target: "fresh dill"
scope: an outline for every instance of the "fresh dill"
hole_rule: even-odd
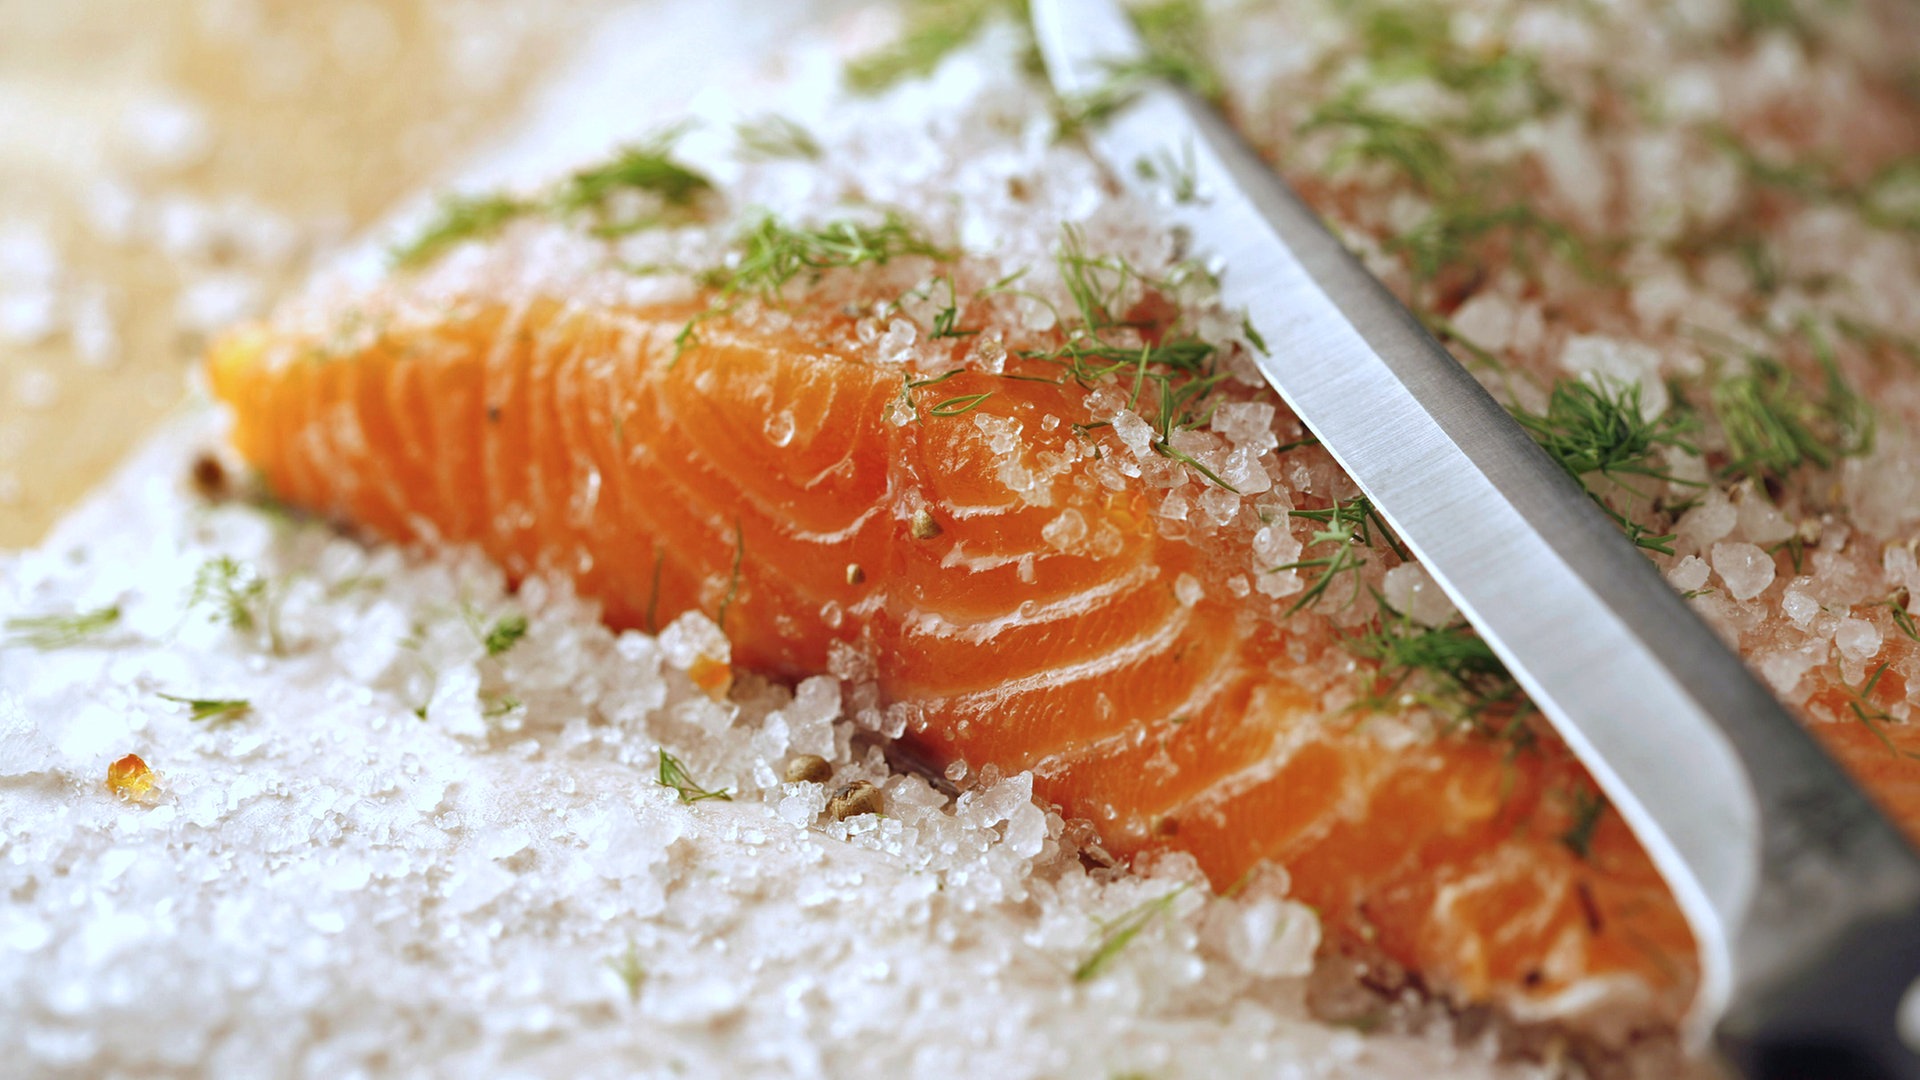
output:
[[[735,134],[744,156],[757,159],[782,159],[817,160],[823,156],[823,149],[815,137],[804,126],[789,118],[776,114],[768,114],[741,121],[735,125]]]
[[[1180,281],[1149,279],[1124,258],[1089,254],[1081,231],[1069,226],[1055,255],[1060,277],[1074,305],[1074,316],[1064,317],[1056,310],[1057,321],[1065,328],[1063,342],[1052,348],[1020,351],[1022,359],[1044,361],[1062,368],[1061,380],[1088,387],[1110,379],[1130,388],[1129,407],[1140,411],[1155,430],[1151,446],[1156,453],[1192,468],[1210,482],[1230,491],[1234,490],[1224,479],[1172,443],[1175,432],[1200,426],[1211,414],[1207,399],[1228,374],[1219,363],[1219,347],[1192,334],[1177,323],[1171,325],[1133,316],[1138,300],[1153,292],[1164,296],[1178,291]]]
[[[489,657],[498,657],[511,649],[528,633],[529,623],[525,615],[514,613],[497,618],[487,630],[482,639],[482,643]]]
[[[1900,750],[1882,726],[1899,722],[1886,710],[1872,701],[1875,690],[1890,666],[1889,662],[1883,662],[1856,688],[1840,680],[1840,685],[1849,697],[1847,704],[1853,716],[1876,737],[1893,757],[1920,761],[1920,753]]]
[[[1327,553],[1273,567],[1268,572],[1314,571],[1314,579],[1282,616],[1289,617],[1326,596],[1335,582],[1344,578],[1351,582],[1352,593],[1341,605],[1350,604],[1359,597],[1362,586],[1359,570],[1367,561],[1356,552],[1372,548],[1374,528],[1378,528],[1384,540],[1402,559],[1407,557],[1365,495],[1357,495],[1318,509],[1289,511],[1289,516],[1311,521],[1320,526],[1304,544],[1302,549],[1331,547]]]
[[[1808,327],[1812,350],[1824,377],[1824,392],[1816,392],[1788,366],[1772,356],[1750,355],[1744,372],[1724,378],[1711,388],[1711,402],[1726,437],[1728,460],[1721,473],[1729,479],[1751,476],[1782,478],[1803,465],[1830,469],[1842,459],[1870,452],[1876,427],[1871,405],[1846,383],[1825,341]]]
[[[624,952],[618,956],[607,959],[604,964],[623,984],[628,994],[630,1002],[637,1003],[648,972],[640,959],[637,945],[630,939]]]
[[[1176,900],[1190,886],[1182,884],[1163,895],[1146,901],[1102,926],[1102,934],[1094,951],[1076,967],[1072,975],[1076,982],[1090,981],[1104,972],[1127,946],[1151,924],[1169,914]]]
[[[117,604],[67,615],[10,616],[4,623],[8,645],[28,647],[44,651],[74,647],[98,638],[119,625],[123,612]]]
[[[954,258],[954,253],[936,244],[891,210],[876,225],[844,218],[815,227],[796,227],[768,214],[747,227],[738,239],[738,258],[700,274],[702,282],[727,296],[750,295],[768,299],[776,298],[785,286],[803,276],[817,278],[824,271],[870,265],[881,266],[901,257],[918,256],[944,261]]]
[[[278,613],[269,582],[254,567],[223,555],[204,562],[195,573],[186,608],[190,612],[204,605],[211,608],[210,619],[240,633],[250,634],[264,629],[272,652],[280,656],[285,650],[278,623]]]
[[[197,699],[158,693],[159,698],[188,706],[190,719],[195,722],[206,721],[215,726],[240,720],[252,713],[252,705],[247,699]]]
[[[1378,676],[1369,696],[1375,708],[1388,708],[1404,694],[1462,723],[1484,730],[1488,714],[1525,702],[1518,684],[1488,644],[1464,622],[1436,627],[1418,626],[1406,615],[1389,615],[1389,606],[1376,594],[1382,617],[1366,631],[1346,641],[1351,652],[1378,663]]]
[[[1916,627],[1915,621],[1906,606],[1910,601],[1908,590],[1903,587],[1883,601],[1884,605],[1889,608],[1892,620],[1897,630],[1911,641],[1920,642],[1920,628]]]
[[[441,197],[432,218],[414,237],[390,249],[389,256],[393,266],[402,269],[414,269],[432,262],[462,242],[489,238],[511,222],[536,210],[538,205],[531,201],[499,193],[487,193],[476,195],[448,195]]]
[[[996,12],[1005,11],[1016,16],[1019,25],[1026,25],[1025,3],[1020,0],[919,0],[913,6],[908,25],[898,40],[848,62],[842,76],[847,87],[858,94],[877,94],[907,80],[929,76],[947,56],[971,42]]]
[[[714,799],[731,802],[732,796],[729,789],[708,790],[693,780],[682,763],[663,748],[657,748],[658,762],[657,784],[674,790],[682,803],[690,804],[705,800]]]
[[[893,211],[887,211],[878,224],[850,219],[835,220],[818,226],[794,226],[766,213],[742,230],[736,239],[734,253],[722,262],[698,273],[695,279],[718,294],[709,307],[691,317],[674,338],[674,361],[697,343],[697,325],[727,313],[739,299],[750,297],[769,302],[778,301],[784,288],[800,278],[815,281],[826,271],[864,266],[882,266],[900,258],[916,256],[951,262],[957,253],[941,247]]]
[[[1698,449],[1688,438],[1698,426],[1691,414],[1674,408],[1651,420],[1644,415],[1640,383],[1598,385],[1575,379],[1555,383],[1544,414],[1516,408],[1513,415],[1543,449],[1586,489],[1597,504],[1625,530],[1636,545],[1670,555],[1673,535],[1658,535],[1613,506],[1586,479],[1595,473],[1612,480],[1617,488],[1635,497],[1644,494],[1620,481],[1622,476],[1635,476],[1675,483],[1672,473],[1655,463],[1656,456],[1670,448],[1697,455]]]
[[[942,418],[958,416],[971,411],[992,396],[990,391],[972,394],[962,395],[947,399],[928,408],[929,415]]]
[[[742,565],[744,556],[744,536],[741,524],[737,518],[735,524],[732,560],[727,587],[724,595],[718,604],[715,621],[717,626],[724,631],[728,614],[737,597],[741,582]]]
[[[547,195],[531,198],[496,192],[442,197],[433,217],[416,236],[390,249],[390,261],[399,269],[414,269],[432,262],[462,242],[489,238],[518,218],[543,213],[562,218],[591,217],[595,235],[616,236],[690,213],[701,198],[714,189],[710,179],[672,157],[673,146],[685,129],[675,128],[618,149],[608,160],[573,172]],[[619,214],[633,209],[619,200],[625,193],[642,193],[658,201],[660,212]]]
[[[1217,105],[1225,96],[1225,83],[1212,59],[1203,5],[1196,0],[1160,0],[1127,10],[1141,38],[1142,52],[1138,58],[1108,64],[1104,80],[1089,92],[1058,100],[1054,109],[1059,138],[1068,138],[1100,123],[1130,104],[1150,81],[1161,80],[1183,87]]]
[[[1569,793],[1570,824],[1558,837],[1561,844],[1583,860],[1590,858],[1594,835],[1608,805],[1608,801],[1603,794],[1580,786]]]

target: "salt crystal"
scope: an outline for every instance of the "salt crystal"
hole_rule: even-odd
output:
[[[880,337],[876,345],[876,354],[880,362],[890,364],[903,364],[912,358],[913,349],[918,337],[917,327],[909,320],[896,317],[890,321],[886,330]]]
[[[1214,526],[1223,526],[1231,523],[1238,514],[1241,504],[1241,496],[1216,485],[1209,484],[1200,494],[1198,501],[1201,510]]]
[[[1128,410],[1122,410],[1114,415],[1112,422],[1114,432],[1131,451],[1136,459],[1145,460],[1154,453],[1151,448],[1155,438],[1155,429],[1138,415]]]
[[[1043,539],[1055,548],[1064,552],[1073,550],[1087,537],[1088,529],[1084,515],[1077,509],[1068,508],[1042,528],[1041,534]]]
[[[1391,607],[1422,626],[1437,627],[1449,624],[1459,618],[1458,610],[1421,563],[1407,562],[1386,571],[1382,583],[1382,593]]]
[[[1862,619],[1849,617],[1840,622],[1834,633],[1834,644],[1847,659],[1857,662],[1863,662],[1871,658],[1879,652],[1882,642],[1881,632],[1872,622]]]
[[[1775,578],[1775,566],[1773,558],[1756,545],[1742,542],[1716,543],[1711,552],[1712,565],[1734,599],[1743,601],[1752,599],[1765,591]]]
[[[1701,499],[1701,503],[1682,516],[1675,529],[1682,543],[1697,550],[1704,550],[1710,545],[1728,535],[1737,523],[1737,510],[1720,490],[1716,488],[1708,491]]]
[[[1183,572],[1177,577],[1174,587],[1175,596],[1183,606],[1192,607],[1205,597],[1204,588],[1198,579],[1188,573]]]
[[[1260,462],[1259,451],[1243,445],[1229,453],[1220,472],[1221,478],[1231,487],[1243,495],[1250,496],[1268,491],[1272,486],[1272,478]]]
[[[205,157],[213,146],[213,130],[203,111],[191,102],[171,97],[151,97],[133,102],[121,118],[122,135],[139,163],[158,169],[176,171],[191,166]]]
[[[0,293],[0,339],[15,346],[29,346],[41,343],[55,333],[59,326],[56,295],[51,289],[33,288],[21,291]]]
[[[1694,592],[1705,586],[1711,574],[1711,569],[1706,561],[1692,555],[1680,558],[1667,573],[1667,580],[1674,589],[1684,593]]]
[[[1219,433],[1235,446],[1248,448],[1256,452],[1277,447],[1278,439],[1272,430],[1275,416],[1275,406],[1266,402],[1234,402],[1221,405],[1215,412],[1210,424],[1212,430]]]
[[[690,668],[697,659],[704,657],[710,660],[726,661],[731,659],[730,643],[716,623],[699,611],[688,611],[677,618],[660,633],[659,642],[663,657],[669,665],[682,670]]]
[[[1782,611],[1795,625],[1804,629],[1820,610],[1819,602],[1798,588],[1789,586],[1782,599]]]

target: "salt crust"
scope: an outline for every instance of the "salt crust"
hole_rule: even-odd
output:
[[[239,506],[206,508],[181,490],[188,450],[211,439],[211,412],[187,415],[37,549],[0,560],[0,617],[121,604],[122,627],[96,648],[0,651],[0,1048],[12,1075],[612,1075],[1191,1075],[1518,1077],[1537,1074],[1435,1036],[1359,1035],[1306,1017],[1301,984],[1319,935],[1314,917],[1266,881],[1227,899],[1212,894],[1185,859],[1165,859],[1141,873],[1086,870],[1058,817],[1033,804],[1028,775],[974,777],[957,799],[893,770],[840,712],[841,686],[828,676],[789,690],[744,678],[730,701],[714,702],[690,683],[684,667],[725,640],[695,615],[657,639],[603,629],[592,607],[536,578],[513,596],[478,557],[425,558]],[[183,608],[195,568],[222,555],[265,574],[284,651]],[[783,758],[802,749],[827,755],[837,784],[861,777],[883,786],[889,813],[834,823],[822,816],[823,785],[780,782]],[[1074,980],[1112,919],[1188,885],[1096,978]],[[105,791],[106,763],[137,751],[160,775],[159,797],[143,806]],[[652,778],[663,745],[707,788],[730,788],[735,799],[684,804]],[[195,721],[158,694],[249,699],[254,713],[222,727]],[[477,630],[514,611],[530,620],[525,638],[489,659]]]

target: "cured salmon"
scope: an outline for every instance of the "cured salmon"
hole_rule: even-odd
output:
[[[707,300],[647,307],[577,306],[549,297],[515,305],[474,300],[432,319],[393,319],[345,349],[306,329],[258,324],[225,337],[208,362],[214,392],[234,408],[233,442],[279,498],[393,539],[477,544],[515,575],[556,570],[601,602],[610,625],[651,629],[695,608],[723,623],[736,664],[785,678],[823,672],[843,649],[867,658],[907,749],[931,762],[1033,770],[1036,794],[1093,823],[1112,852],[1188,851],[1221,889],[1268,860],[1287,869],[1295,895],[1318,908],[1332,939],[1400,963],[1455,1001],[1499,1004],[1521,1016],[1570,1016],[1599,1001],[1659,1024],[1679,1015],[1692,988],[1690,933],[1646,856],[1559,743],[1390,730],[1324,703],[1328,677],[1357,663],[1332,634],[1257,614],[1228,583],[1237,568],[1217,547],[1171,534],[1146,484],[1091,466],[1129,453],[1119,433],[1084,421],[1091,391],[1043,362],[1012,356],[998,372],[967,364],[965,342],[951,342],[956,368],[916,390],[911,371],[877,360],[853,317],[762,311],[703,318],[689,348],[683,330]]]

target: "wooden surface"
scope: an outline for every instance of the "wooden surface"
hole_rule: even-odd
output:
[[[386,0],[315,4],[291,0],[0,0],[0,251],[0,549],[33,543],[63,508],[94,483],[187,392],[188,375],[213,325],[258,311],[300,280],[326,252],[386,214],[397,201],[444,176],[512,116],[598,0],[516,5],[494,0]]]

